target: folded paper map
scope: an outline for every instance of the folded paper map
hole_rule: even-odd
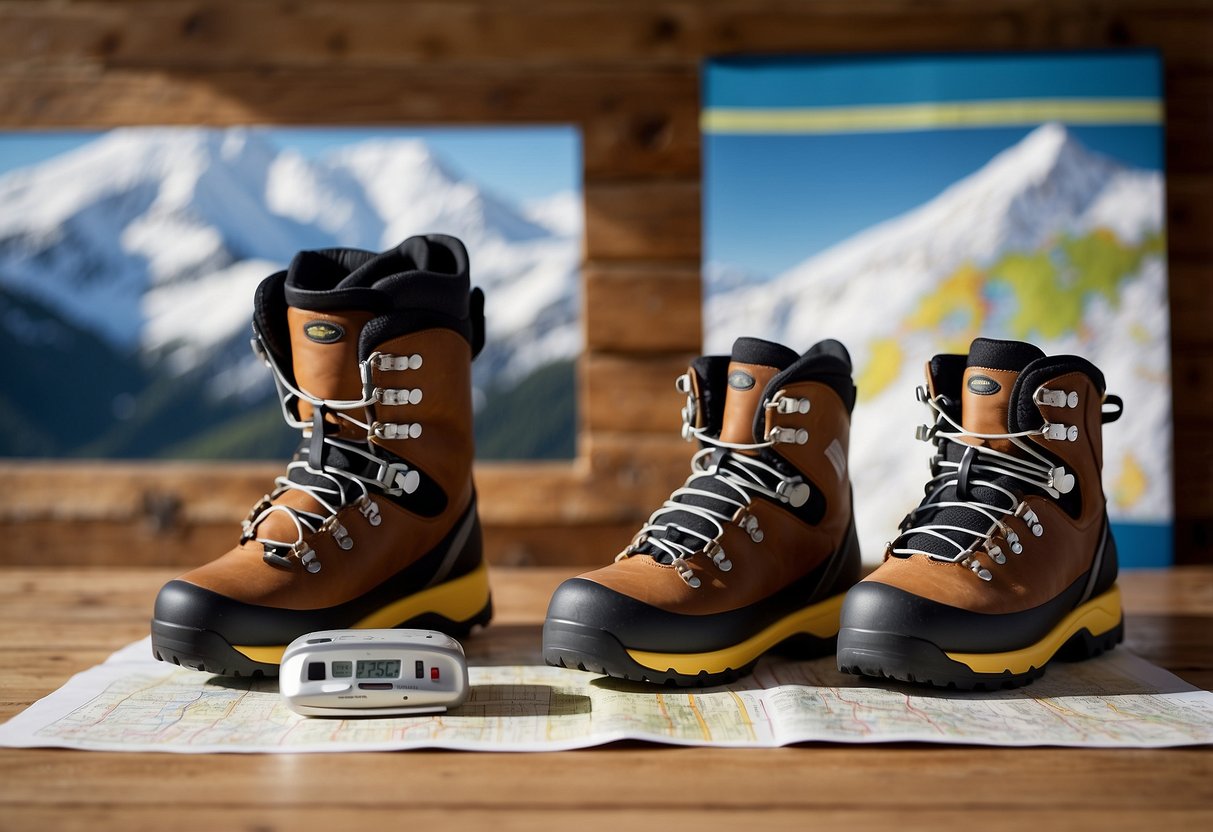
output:
[[[146,640],[128,646],[0,727],[0,746],[53,747],[116,751],[213,752],[321,752],[431,748],[496,751],[536,751],[582,748],[625,739],[699,746],[772,747],[802,742],[874,743],[911,741],[1009,746],[1159,747],[1213,743],[1213,694],[1196,688],[1121,648],[1084,664],[1053,664],[1044,678],[1018,690],[967,693],[879,683],[837,673],[831,657],[810,661],[763,660],[754,674],[728,686],[689,690],[638,685],[579,671],[535,665],[470,667],[471,696],[463,706],[441,715],[382,718],[306,718],[291,712],[278,694],[276,680],[226,678],[156,662]]]

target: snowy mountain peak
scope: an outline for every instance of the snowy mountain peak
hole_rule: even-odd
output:
[[[933,274],[947,273],[966,261],[985,262],[1008,250],[1034,250],[1061,231],[1082,231],[1114,220],[1117,231],[1130,240],[1158,224],[1158,199],[1144,198],[1161,190],[1160,174],[1128,168],[1109,158],[1089,150],[1061,124],[1046,124],[1032,131],[976,171],[959,180],[916,209],[873,226],[792,268],[777,280],[794,284],[810,279],[819,287],[850,280],[853,274],[892,269],[908,264]],[[1132,201],[1114,195],[1137,192],[1143,197]]]
[[[806,304],[854,292],[857,284],[879,285],[886,295],[913,294],[913,288],[940,280],[966,263],[987,264],[1009,251],[1036,252],[1062,234],[1085,234],[1097,228],[1110,229],[1122,240],[1132,243],[1161,228],[1162,177],[1159,172],[1134,169],[1091,151],[1061,125],[1047,124],[1034,130],[979,168],[915,209],[875,225],[807,259],[759,287],[724,288],[710,300],[708,317],[729,315],[739,319],[735,327],[705,327],[719,333],[720,341],[707,344],[713,350],[750,330],[778,333],[785,342],[797,343],[815,336],[813,327],[822,323]],[[872,318],[871,326],[880,328],[880,318]]]
[[[1058,184],[1059,178],[1079,176],[1088,188],[1095,183],[1097,175],[1109,175],[1125,168],[1112,160],[1090,151],[1061,123],[1047,123],[1037,128],[1011,147],[998,154],[980,171],[962,182],[986,187],[1004,180],[1012,180],[1021,190],[1047,182]]]
[[[447,233],[462,238],[474,252],[478,279],[504,279],[537,266],[550,246],[576,253],[576,239],[526,216],[520,208],[490,193],[452,168],[421,139],[387,139],[363,141],[318,159],[276,145],[269,134],[259,129],[135,128],[112,131],[56,157],[0,177],[0,284],[61,312],[65,318],[127,350],[167,344],[167,335],[148,323],[161,314],[149,306],[148,292],[181,285],[182,291],[164,294],[175,301],[206,295],[189,291],[195,284],[241,286],[238,308],[245,315],[256,277],[252,269],[236,268],[240,263],[285,264],[298,250],[342,246],[381,251],[414,234]],[[573,255],[561,256],[557,285],[563,291]],[[212,341],[181,333],[186,341]]]
[[[986,169],[993,170],[1001,166],[1014,166],[1022,172],[1045,173],[1056,169],[1065,159],[1080,162],[1090,158],[1091,154],[1078,141],[1063,124],[1052,122],[1036,128],[1016,144],[994,157]]]

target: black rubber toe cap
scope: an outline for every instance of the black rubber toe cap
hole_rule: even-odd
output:
[[[608,633],[627,649],[660,652],[688,653],[713,651],[730,645],[745,638],[750,625],[745,621],[747,610],[737,610],[710,616],[684,615],[660,609],[587,579],[573,578],[561,584],[552,597],[547,614],[548,622],[569,622]]]
[[[1059,595],[1042,605],[1022,611],[1002,614],[988,614],[969,611],[917,596],[890,585],[874,581],[864,581],[854,586],[847,594],[842,610],[840,644],[848,631],[893,634],[927,641],[948,652],[1002,652],[1020,649],[1041,640],[1078,602],[1086,582],[1085,574]]]
[[[569,622],[609,633],[626,649],[671,653],[699,653],[715,651],[736,645],[804,606],[811,590],[809,584],[817,579],[814,573],[770,597],[736,609],[704,615],[680,614],[655,607],[590,580],[582,578],[569,579],[559,586],[548,605],[547,620]]]
[[[172,580],[162,588],[156,599],[153,617],[155,621],[176,626],[210,631],[219,634],[231,644],[255,644],[270,645],[285,644],[304,632],[322,628],[312,626],[316,617],[314,612],[285,610],[249,604],[230,598],[182,580]]]
[[[685,618],[656,608],[590,580],[579,578],[572,578],[562,583],[552,595],[545,620],[569,622],[610,633],[626,647],[633,649],[667,651],[674,649],[665,644],[666,638],[659,632],[662,623],[668,625],[670,621]],[[670,638],[679,641],[678,637],[671,634]]]

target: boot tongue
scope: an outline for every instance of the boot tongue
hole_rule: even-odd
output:
[[[761,405],[764,392],[770,381],[799,358],[795,352],[781,345],[756,338],[738,338],[734,344],[728,370],[720,437],[723,442],[750,444],[756,441],[754,430],[756,415]]]
[[[376,314],[370,311],[356,310],[312,309],[289,306],[287,312],[294,377],[299,388],[313,397],[338,400],[359,400],[363,393],[359,366],[358,343],[362,329]],[[312,406],[306,402],[299,402],[300,418],[311,418]],[[326,420],[337,424],[336,419],[326,416]]]
[[[795,362],[799,357],[795,352],[779,344],[752,338],[738,338],[733,347],[723,394],[724,403],[719,437],[722,441],[741,444],[755,443],[754,428],[764,392],[771,379]],[[712,538],[718,531],[713,522],[693,512],[673,511],[664,515],[662,523],[682,526]],[[688,481],[688,487],[724,496],[729,500],[736,500],[736,490],[711,474],[704,474]],[[695,494],[674,496],[674,501],[702,508],[720,509],[722,500]],[[649,542],[642,550],[661,563],[670,563],[673,556]],[[682,542],[697,543],[701,540],[674,530],[672,539]],[[758,452],[734,450],[730,453],[754,455]],[[655,537],[668,538],[670,533],[657,531]]]
[[[1045,355],[1037,347],[1026,343],[979,338],[971,344],[961,386],[961,423],[966,430],[986,434],[1003,434],[1009,431],[1008,411],[1013,405],[1011,394],[1020,373],[1028,364]],[[933,524],[971,529],[980,534],[990,527],[990,519],[984,513],[965,507],[950,506],[933,511],[921,512],[915,518],[914,525]],[[925,498],[934,502],[975,501],[994,505],[1005,504],[1006,498],[1001,493],[982,485],[971,485],[964,476],[965,484],[949,485],[937,494]],[[957,443],[948,445],[945,456],[950,462],[961,463],[968,452],[964,445],[984,445],[997,451],[1022,457],[1021,451],[1009,440],[988,440],[960,437]],[[905,544],[908,548],[931,552],[943,557],[954,557],[958,548],[931,534],[917,533],[906,538]],[[992,482],[1014,492],[1024,489],[1022,483],[1007,477],[994,476]],[[942,532],[962,547],[971,545],[974,536],[950,530]]]
[[[1008,432],[1008,416],[1013,388],[1020,372],[1030,363],[1045,356],[1038,348],[1027,343],[979,338],[972,343],[963,377],[961,392],[961,423],[966,430],[984,434],[1000,434]],[[984,444],[1003,452],[1012,452],[1014,447],[1009,440],[970,440],[968,444]]]

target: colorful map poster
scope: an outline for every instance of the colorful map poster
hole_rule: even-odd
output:
[[[718,60],[705,67],[702,123],[705,135],[705,349],[725,353],[738,335],[763,336],[802,351],[826,336],[840,339],[852,353],[859,393],[852,429],[851,461],[860,539],[868,558],[875,558],[921,492],[932,447],[913,441],[914,427],[927,419],[914,396],[925,362],[936,352],[964,352],[976,335],[1031,341],[1048,353],[1084,355],[1105,373],[1109,392],[1124,397],[1125,416],[1104,430],[1104,486],[1123,564],[1164,566],[1172,560],[1171,398],[1164,199],[1161,67],[1156,53],[1138,52]]]

